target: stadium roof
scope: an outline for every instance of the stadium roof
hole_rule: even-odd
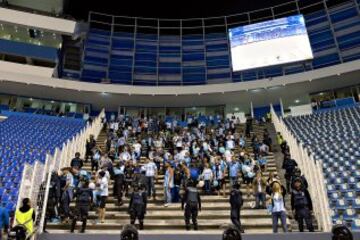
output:
[[[69,14],[78,19],[87,19],[88,13],[89,11],[93,11],[117,15],[139,17],[162,18],[176,19],[177,18],[191,18],[208,17],[228,15],[265,8],[292,1],[293,0],[224,0],[220,1],[212,0],[199,1],[193,0],[179,0],[157,1],[148,1],[126,0],[121,1],[107,0],[96,1],[82,0],[77,0],[75,1],[68,1],[64,11]],[[300,0],[304,2],[309,0]]]

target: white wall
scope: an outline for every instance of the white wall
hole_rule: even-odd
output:
[[[63,0],[8,0],[8,3],[11,5],[19,6],[31,9],[47,12],[55,13],[57,14],[62,13],[63,9]]]
[[[20,11],[9,9],[4,8],[0,8],[0,22],[3,22],[16,25],[28,26],[33,28],[45,30],[51,32],[57,32],[63,34],[69,35],[73,35],[75,31],[76,25],[76,21],[67,20],[60,18],[51,17],[35,14]],[[32,4],[33,0],[27,2]]]
[[[101,84],[52,78],[50,76],[53,70],[51,68],[37,67],[22,64],[10,63],[0,61],[0,79],[13,82],[31,84],[71,90],[75,89],[81,91],[100,93],[104,92],[109,93],[131,95],[164,96],[180,96],[208,94],[234,93],[240,91],[257,92],[262,95],[261,90],[283,86],[292,84],[301,83],[323,79],[327,77],[336,76],[339,74],[353,72],[359,70],[360,60],[349,62],[329,67],[306,72],[273,78],[271,81],[266,79],[245,82],[233,83],[213,84],[190,86],[161,86],[157,87],[151,86],[136,86],[116,84]],[[1,65],[9,66],[9,68],[5,67],[1,67]],[[234,98],[233,102],[238,101]]]
[[[311,104],[307,104],[303,105],[295,106],[290,106],[289,108],[291,112],[290,111],[291,116],[295,116],[308,115],[312,113],[312,108]]]

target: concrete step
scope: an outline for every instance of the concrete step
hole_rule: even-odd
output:
[[[165,229],[171,229],[173,230],[184,229],[184,219],[147,219],[145,216],[144,224],[146,229],[156,229],[160,230]],[[104,231],[105,230],[117,229],[121,229],[123,225],[130,223],[130,219],[110,219],[105,221],[105,223],[97,223],[93,221],[88,221],[88,229]],[[245,230],[249,228],[253,229],[256,228],[272,228],[272,221],[270,217],[267,218],[242,219],[242,225]],[[230,218],[226,219],[198,219],[199,230],[206,229],[219,229],[220,226],[228,224],[231,224]],[[47,227],[49,230],[54,229],[69,229],[70,224],[58,224],[48,223]],[[78,226],[80,226],[81,222],[78,222]]]
[[[146,216],[147,219],[183,219],[184,215],[184,211],[180,209],[176,210],[167,210],[167,207],[165,211],[148,210]],[[230,215],[230,210],[211,210],[211,211],[203,209],[199,214],[198,219],[210,219],[214,218],[219,219],[228,219]],[[266,218],[271,217],[267,211],[262,209],[260,210],[246,209],[241,211],[241,219],[252,218]],[[126,210],[128,209],[123,209],[123,211],[106,211],[106,219],[129,219],[129,215]],[[98,214],[94,211],[89,212],[89,219],[98,219]]]

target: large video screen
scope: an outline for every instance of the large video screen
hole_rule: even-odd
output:
[[[312,59],[313,57],[312,51],[303,15],[297,15],[284,18],[258,23],[229,29],[229,35],[231,50],[232,63],[233,71],[239,71],[249,69],[256,68]]]

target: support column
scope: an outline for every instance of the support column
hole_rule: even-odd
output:
[[[279,98],[281,112],[281,116],[284,117],[284,110],[282,98]]]
[[[254,110],[252,101],[250,102],[251,112],[251,117],[254,118]]]

